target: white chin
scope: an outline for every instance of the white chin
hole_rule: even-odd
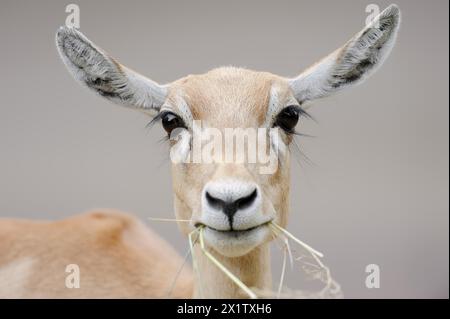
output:
[[[247,231],[218,231],[205,226],[204,231],[204,238],[205,242],[219,253],[227,257],[239,257],[247,254],[256,247],[263,243],[270,234],[269,226],[264,225]]]

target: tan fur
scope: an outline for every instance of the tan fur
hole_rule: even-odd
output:
[[[178,269],[183,261],[168,244],[134,217],[130,215],[108,210],[99,210],[54,222],[42,222],[2,219],[0,225],[0,298],[153,298],[166,297]],[[188,265],[179,277],[173,297],[188,298],[192,297],[192,276]],[[80,288],[69,289],[65,286],[66,268],[70,264],[77,264],[80,268]],[[10,265],[18,269],[12,278],[12,271]]]
[[[271,85],[275,82],[282,83],[286,82],[281,78],[267,72],[255,72],[250,70],[232,67],[222,67],[210,71],[205,74],[199,75],[190,75],[173,83],[169,96],[169,100],[173,101],[173,104],[177,104],[175,97],[180,94],[183,96],[190,108],[194,119],[206,121],[211,127],[222,128],[227,127],[231,128],[238,127],[257,127],[263,123],[268,103]],[[287,83],[284,88],[288,90]]]

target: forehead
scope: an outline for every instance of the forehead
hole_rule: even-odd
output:
[[[168,99],[173,106],[179,109],[183,103],[194,120],[202,120],[210,126],[219,127],[252,127],[262,125],[265,121],[268,108],[270,103],[277,99],[276,103],[281,103],[288,98],[290,92],[287,82],[281,78],[272,74],[264,72],[257,72],[239,68],[227,67],[213,70],[205,74],[188,76],[177,81],[171,86]]]

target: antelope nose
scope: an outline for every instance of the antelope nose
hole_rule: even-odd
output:
[[[212,208],[223,213],[228,220],[229,225],[230,229],[233,229],[233,219],[235,215],[238,211],[243,210],[250,207],[254,205],[258,196],[258,192],[257,187],[253,185],[250,188],[248,184],[245,189],[239,188],[232,190],[225,191],[222,189],[219,191],[213,187],[207,188],[204,193],[205,199],[206,204]]]

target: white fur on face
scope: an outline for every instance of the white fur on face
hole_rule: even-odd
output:
[[[202,211],[199,219],[193,222],[205,225],[205,241],[221,254],[226,256],[233,257],[244,255],[263,242],[270,233],[267,223],[274,219],[275,216],[268,214],[263,214],[261,190],[255,183],[233,178],[226,178],[207,183],[202,192]],[[213,197],[225,201],[231,202],[250,195],[255,189],[258,194],[250,206],[238,209],[234,215],[231,230],[230,221],[227,216],[221,208],[211,206],[206,199],[205,193],[207,192]]]
[[[182,118],[187,128],[177,128],[170,134],[170,138],[174,143],[170,150],[170,156],[172,163],[184,163],[189,162],[191,149],[192,135],[189,130],[190,128],[192,132],[193,124],[193,117],[190,109],[186,102],[181,93],[178,93],[175,99],[177,104],[173,105],[169,102],[168,102],[161,108],[161,112],[166,111],[173,112]]]
[[[173,131],[170,136],[170,140],[175,142],[170,149],[170,158],[173,164],[185,163],[189,162],[191,140],[192,138],[191,133],[186,129],[182,128],[178,128]]]
[[[186,102],[186,101],[181,95],[181,93],[179,93],[176,98],[177,101],[176,106],[181,114],[181,116],[185,122],[186,126],[192,128],[193,117],[191,112],[190,108]]]
[[[270,128],[275,120],[276,117],[283,108],[290,106],[299,105],[298,101],[293,96],[289,96],[285,99],[281,99],[280,94],[281,89],[276,85],[271,86],[270,94],[269,103],[267,111],[265,118],[264,127]]]
[[[341,48],[334,52],[317,64],[307,70],[289,82],[296,98],[300,103],[314,99],[326,96],[346,87],[355,85],[362,82],[376,71],[383,63],[390,53],[395,42],[400,23],[400,11],[396,5],[391,5],[386,9],[365,28],[355,36]]]
[[[245,230],[267,222],[271,217],[265,216],[262,214],[261,207],[262,200],[261,195],[261,190],[257,187],[255,183],[247,182],[237,179],[227,178],[217,181],[213,181],[206,184],[203,190],[202,199],[202,211],[201,222],[218,230],[227,231],[225,230],[230,230],[230,225],[227,217],[222,211],[209,205],[205,198],[205,192],[207,192],[214,197],[226,201],[233,201],[248,196],[256,189],[257,191],[257,196],[252,205],[243,209],[239,209],[234,216],[233,221],[233,230]]]
[[[239,257],[247,254],[255,248],[265,242],[271,234],[271,231],[267,225],[246,232],[230,234],[226,232],[218,232],[209,228],[204,228],[204,234],[205,242],[210,245],[223,256],[232,257]]]

